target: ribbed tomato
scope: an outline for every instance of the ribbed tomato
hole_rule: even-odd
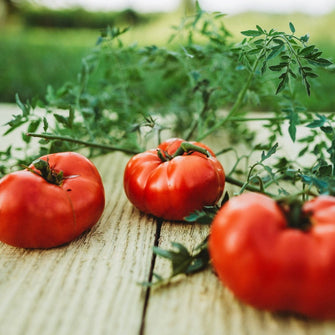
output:
[[[335,318],[335,197],[329,196],[319,196],[299,206],[283,205],[264,195],[253,193],[245,193],[230,200],[220,209],[212,224],[209,242],[209,249],[213,266],[222,282],[241,300],[255,307],[272,311],[289,311],[316,318]]]
[[[105,202],[104,190],[101,178],[93,163],[80,154],[72,152],[48,154],[37,160],[27,169],[8,174],[0,180],[0,240],[13,246],[29,248],[48,248],[60,245],[72,240],[91,227],[98,221],[103,211]]]
[[[193,211],[200,210],[204,206],[213,205],[218,201],[223,192],[225,181],[225,176],[223,168],[221,164],[216,158],[213,152],[205,144],[194,142],[187,142],[178,138],[172,138],[160,144],[158,148],[146,151],[132,157],[125,168],[124,177],[124,189],[127,196],[132,204],[142,211],[167,220],[182,220]]]

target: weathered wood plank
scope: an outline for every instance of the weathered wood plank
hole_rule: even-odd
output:
[[[327,335],[335,332],[335,322],[308,320],[290,315],[283,315],[257,310],[238,301],[229,290],[220,283],[213,270],[209,269],[201,273],[179,279],[179,280],[161,288],[155,288],[151,290],[149,297],[145,320],[144,335],[155,335],[159,329],[159,335],[182,335],[186,334],[199,335],[264,335],[280,335],[285,334],[300,335]],[[208,232],[210,228],[200,225],[188,225],[172,223],[163,223],[160,234],[159,246],[163,248],[171,248],[171,241],[179,242],[191,249],[201,242]],[[169,262],[157,256],[155,263],[154,271],[164,276],[168,276],[171,270]],[[227,172],[230,170],[236,158],[232,152],[221,157],[220,159]],[[285,144],[292,142],[285,136],[280,142],[281,147],[285,149]],[[237,189],[228,184],[226,189],[231,196]],[[215,140],[220,145],[225,143],[225,138],[217,136]],[[260,157],[255,157],[256,162]],[[291,148],[288,144],[287,148]]]
[[[182,335],[186,334],[199,335],[224,335],[278,335],[287,334],[322,335],[333,334],[335,330],[335,322],[327,321],[318,321],[308,320],[290,315],[283,315],[257,310],[238,301],[219,281],[213,271],[210,269],[203,272],[182,278],[164,287],[151,289],[145,321],[144,334],[149,335],[157,334],[158,329],[160,335]],[[166,223],[162,226],[159,246],[170,249],[170,241],[178,241],[191,248],[201,241],[208,230],[198,225],[190,226]],[[165,259],[157,258],[154,271],[163,275],[169,275],[170,265]]]
[[[14,248],[0,243],[0,334],[13,335],[59,334],[64,335],[88,334],[92,335],[111,334],[138,334],[141,327],[145,292],[136,282],[147,280],[152,256],[151,248],[154,243],[156,228],[155,222],[146,216],[139,214],[128,202],[123,192],[122,181],[122,172],[127,158],[121,154],[116,153],[94,160],[102,175],[106,192],[106,209],[99,223],[90,231],[68,245],[48,250],[29,250]]]
[[[149,280],[152,258],[152,247],[156,240],[157,222],[148,216],[140,214],[127,200],[122,190],[122,173],[128,157],[117,152],[94,160],[102,175],[106,192],[106,209],[99,223],[92,229],[68,245],[48,250],[29,250],[14,248],[0,243],[0,335],[37,335],[41,334],[56,335],[80,334],[101,335],[108,334],[119,335],[186,335],[217,335],[277,335],[285,333],[296,335],[326,335],[335,333],[335,322],[319,322],[291,316],[280,315],[256,310],[241,303],[220,283],[214,273],[210,269],[198,274],[184,278],[166,287],[146,290],[139,286],[136,282]],[[209,228],[201,225],[189,225],[163,222],[160,232],[159,246],[169,249],[171,240],[180,242],[191,248],[197,245],[207,235]],[[154,271],[163,275],[168,275],[170,268],[168,262],[156,257]],[[207,144],[215,145],[214,150],[227,146],[226,136],[217,136]],[[230,152],[221,158],[228,172],[235,161],[234,153]]]
[[[284,333],[313,335],[320,334],[329,334],[335,332],[335,322],[322,322],[307,320],[289,315],[281,315],[257,310],[241,303],[219,282],[212,270],[188,277],[161,289],[154,289],[150,291],[144,322],[143,335],[157,334],[158,329],[160,335],[169,334],[193,334],[197,335],[216,334],[230,334],[234,335],[241,334],[263,335],[271,333],[275,335]],[[164,222],[160,231],[159,246],[169,249],[171,241],[179,241],[189,248],[196,246],[208,234],[208,227],[199,225],[187,225]],[[168,275],[170,267],[167,261],[157,257],[154,271],[162,275]],[[231,169],[235,161],[234,153],[230,152],[221,159],[227,172]],[[291,142],[285,135],[280,141],[281,150],[290,148],[289,155],[293,157]],[[209,143],[213,148],[226,142],[226,136],[217,136],[214,142]],[[232,194],[238,189],[228,186],[228,192]],[[238,145],[239,153],[244,151]],[[259,141],[263,140],[260,135]],[[260,158],[255,156],[255,160]]]

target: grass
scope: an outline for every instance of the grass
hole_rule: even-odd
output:
[[[83,31],[79,33],[74,31],[67,31],[32,29],[20,30],[22,29],[6,29],[2,31],[0,39],[0,71],[2,75],[0,77],[0,102],[13,102],[15,98],[15,94],[19,92],[23,99],[44,95],[47,85],[61,86],[66,81],[74,79],[80,68],[81,64],[81,58],[88,53],[94,44],[97,37],[97,32],[89,31]]]
[[[88,54],[95,44],[100,34],[99,29],[52,29],[28,28],[18,24],[13,24],[0,29],[0,102],[13,102],[17,91],[23,100],[37,95],[44,96],[48,84],[58,88],[66,82],[75,80],[77,74],[80,69],[82,57]],[[310,34],[312,44],[319,46],[324,52],[325,57],[335,60],[335,36],[333,32],[335,28],[335,13],[318,17],[312,17],[300,14],[288,15],[268,15],[257,13],[247,13],[234,16],[228,16],[224,18],[226,27],[232,34],[231,42],[235,42],[243,40],[240,31],[254,28],[257,24],[266,29],[288,30],[288,23],[293,22],[297,30],[298,35]],[[172,31],[171,27],[180,23],[181,13],[170,13],[161,15],[160,19],[153,21],[148,25],[139,25],[130,29],[122,40],[126,44],[136,43],[143,46],[156,45],[165,46]],[[321,73],[320,81],[322,88],[321,96],[317,94],[312,97],[309,103],[314,108],[328,108],[335,105],[335,98],[333,94],[335,84],[334,73]]]

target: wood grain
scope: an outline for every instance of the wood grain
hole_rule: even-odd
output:
[[[259,311],[240,302],[221,284],[211,269],[182,279],[163,287],[152,289],[145,319],[145,335],[157,334],[159,328],[159,335],[182,335],[186,334],[199,335],[224,335],[281,335],[285,334],[300,335],[326,335],[335,333],[335,323],[330,321],[317,321],[309,320],[296,316],[272,313],[264,311]],[[201,241],[205,234],[205,229],[200,225],[190,226],[165,223],[161,229],[160,246],[170,249],[170,241],[178,241],[190,247]],[[163,259],[157,257],[154,271],[160,274],[168,274],[170,270],[170,264]]]
[[[159,335],[182,335],[186,334],[199,335],[269,335],[280,335],[284,334],[301,335],[326,335],[335,333],[335,323],[330,321],[319,321],[307,320],[297,316],[272,313],[265,311],[259,311],[240,302],[233,296],[231,292],[220,283],[213,270],[209,269],[204,272],[180,279],[164,287],[152,289],[149,296],[150,297],[145,318],[144,335],[156,335],[159,328]],[[162,248],[171,248],[171,241],[179,242],[191,249],[201,242],[208,232],[209,228],[203,225],[187,225],[172,223],[163,223],[160,233],[159,244]],[[156,258],[154,271],[165,276],[169,275],[171,270],[169,262],[161,258]],[[236,159],[232,151],[219,159],[227,171],[231,169]],[[227,143],[225,135],[219,135],[211,144],[215,151],[217,144]],[[238,189],[230,185],[226,185],[226,191],[232,196]],[[282,137],[281,143],[289,143],[288,137]],[[243,153],[243,145],[238,145],[238,151]],[[255,162],[260,157],[255,157]]]
[[[209,226],[194,224],[181,224],[157,221],[133,208],[124,195],[122,181],[124,167],[129,157],[119,153],[113,153],[93,160],[102,175],[106,194],[106,206],[103,216],[97,225],[74,241],[61,247],[47,250],[30,250],[14,248],[0,243],[0,335],[179,335],[280,335],[284,334],[297,335],[329,335],[335,333],[335,322],[325,322],[309,320],[291,315],[281,315],[258,310],[240,303],[219,281],[211,269],[188,277],[183,277],[165,287],[148,289],[141,287],[137,282],[150,280],[153,271],[163,275],[169,275],[170,265],[165,259],[153,257],[152,246],[156,244],[164,248],[170,248],[171,241],[181,242],[190,248],[195,247],[208,234]],[[232,151],[220,158],[227,171],[231,170],[236,158]],[[227,139],[223,134],[208,142],[209,145],[215,145],[214,149],[227,147]],[[238,189],[228,188],[232,195]],[[14,108],[6,108],[12,112]]]
[[[67,334],[138,334],[141,328],[145,291],[137,282],[147,280],[150,269],[156,226],[152,219],[142,215],[129,204],[123,193],[121,173],[127,158],[120,154],[113,154],[95,160],[104,180],[107,201],[105,211],[99,223],[90,231],[68,245],[48,250],[28,250],[15,248],[0,244],[0,294],[1,298],[0,311],[0,334],[8,335]]]

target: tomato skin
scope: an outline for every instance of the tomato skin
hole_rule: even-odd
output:
[[[0,241],[16,247],[33,248],[48,248],[61,245],[72,240],[93,226],[99,219],[103,211],[105,202],[104,190],[101,178],[97,169],[88,159],[81,155],[73,152],[48,154],[39,159],[48,161],[51,168],[58,172],[62,170],[65,178],[60,186],[48,182],[40,176],[27,169],[8,174],[0,180]],[[35,170],[32,164],[29,168]]]
[[[124,177],[124,189],[127,196],[131,203],[141,211],[166,220],[181,221],[193,211],[198,210],[207,205],[214,205],[219,199],[223,192],[225,180],[224,170],[221,164],[215,157],[214,153],[205,144],[194,142],[190,142],[209,151],[211,155],[210,158],[199,152],[194,152],[177,156],[170,160],[163,162],[159,157],[157,153],[158,149],[165,152],[169,155],[173,155],[179,147],[183,140],[178,138],[172,138],[160,144],[157,149],[148,150],[132,157],[125,168]]]
[[[315,318],[326,319],[335,317],[335,204],[335,198],[328,196],[320,196],[304,204],[302,208],[303,212],[309,215],[312,225],[308,232],[288,227],[286,216],[283,211],[274,200],[264,195],[252,193],[247,193],[231,199],[220,209],[212,224],[209,242],[209,250],[214,268],[223,284],[229,288],[240,300],[257,308],[273,311],[288,311]]]

